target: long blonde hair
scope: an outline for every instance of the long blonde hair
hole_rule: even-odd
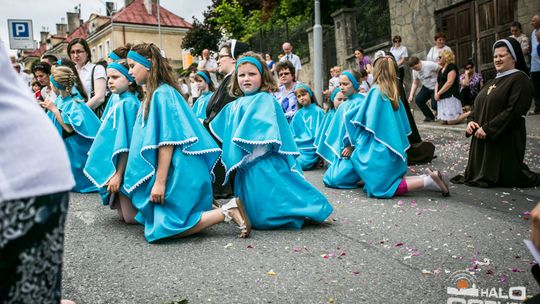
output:
[[[380,90],[384,95],[390,99],[393,109],[396,110],[399,108],[399,97],[400,95],[398,85],[397,70],[397,66],[394,60],[390,56],[386,56],[375,60],[373,68],[373,76],[374,80],[378,85]]]
[[[62,89],[58,88],[59,90],[63,90],[67,92],[67,93],[71,95],[72,93],[72,89],[75,85],[76,81],[76,76],[72,70],[69,67],[63,66],[52,67],[52,72],[51,74],[54,80],[59,84],[65,87],[65,89]]]
[[[146,118],[148,113],[152,96],[154,92],[162,83],[166,83],[176,89],[180,93],[181,91],[176,82],[172,72],[172,68],[167,59],[162,56],[158,47],[152,43],[141,43],[133,46],[132,51],[136,52],[146,58],[151,62],[148,79],[146,82],[146,92],[143,113],[143,117]]]

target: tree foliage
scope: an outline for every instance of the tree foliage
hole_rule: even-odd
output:
[[[192,54],[200,54],[203,49],[209,49],[214,50],[216,47],[221,37],[221,33],[206,22],[202,23],[195,18],[194,19],[193,26],[187,33],[182,42],[181,48],[186,49],[190,49]]]
[[[314,17],[314,0],[212,0],[211,4],[203,14],[204,18],[203,22],[194,21],[194,27],[188,33],[181,47],[191,48],[198,53],[204,48],[215,49],[220,39],[229,39],[234,38],[244,42],[249,43],[254,37],[264,33],[263,37],[278,30],[291,32],[304,31],[306,24],[312,24]],[[385,32],[389,26],[388,11],[381,11],[383,1],[361,0],[334,0],[328,1],[320,0],[321,24],[331,25],[335,24],[330,14],[342,8],[357,8],[359,12],[359,26],[367,33],[359,33],[359,38],[365,39],[378,34],[378,32]]]

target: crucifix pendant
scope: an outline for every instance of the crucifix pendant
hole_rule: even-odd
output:
[[[487,95],[489,95],[490,94],[492,90],[496,88],[496,85],[494,84],[490,86],[488,90]]]

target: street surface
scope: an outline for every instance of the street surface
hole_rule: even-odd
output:
[[[491,298],[485,296],[481,300],[508,301],[493,297],[492,288],[496,288],[497,296],[507,296],[510,287],[524,286],[528,295],[540,294],[540,289],[530,272],[532,257],[522,242],[530,236],[528,213],[540,199],[540,189],[483,189],[451,184],[451,197],[445,198],[434,192],[416,192],[389,200],[369,199],[360,189],[342,190],[325,188],[322,183],[323,169],[305,172],[306,178],[327,196],[336,210],[324,225],[310,225],[301,230],[252,231],[250,239],[237,239],[238,229],[230,224],[219,224],[196,236],[150,244],[145,241],[142,226],[129,226],[118,222],[115,211],[101,205],[97,194],[72,194],[66,233],[63,286],[65,298],[81,303],[347,303],[448,303],[447,287],[457,287],[458,275],[451,275],[460,270],[469,275],[468,282],[476,282],[478,288],[491,290]],[[467,162],[469,142],[461,133],[444,129],[435,124],[418,124],[423,138],[435,142],[437,158],[429,165],[410,167],[409,174],[419,174],[427,167],[442,170],[447,178],[463,172]],[[540,172],[540,140],[535,130],[527,141],[526,163],[536,172]],[[540,116],[535,116],[532,131],[540,124]],[[454,128],[465,129],[463,124]]]

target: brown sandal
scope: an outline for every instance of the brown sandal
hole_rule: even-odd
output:
[[[438,171],[433,171],[427,167],[426,172],[433,180],[441,190],[442,196],[446,197],[450,196],[450,194],[448,186],[444,180],[442,174]]]

